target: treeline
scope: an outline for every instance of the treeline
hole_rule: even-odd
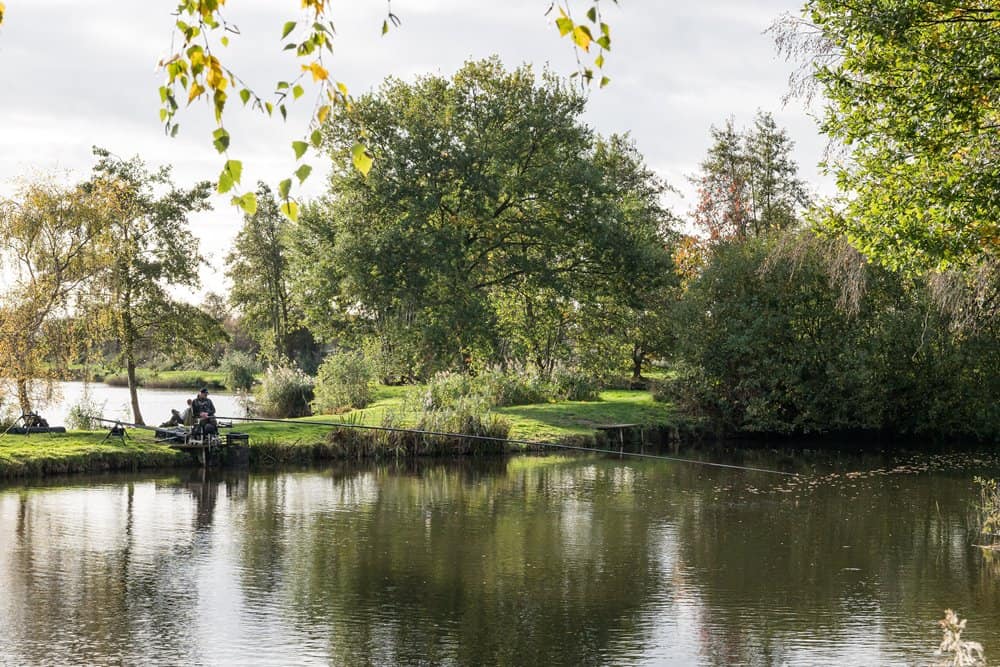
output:
[[[791,158],[791,140],[764,112],[745,130],[729,122],[712,130],[713,144],[693,181],[699,192],[689,218],[700,234],[683,234],[681,220],[661,204],[668,185],[654,174],[628,136],[600,137],[581,120],[586,101],[576,89],[547,73],[537,77],[527,66],[508,72],[495,60],[469,63],[452,77],[428,76],[409,83],[393,79],[330,116],[321,132],[334,168],[326,195],[303,205],[295,222],[281,215],[282,197],[262,185],[227,260],[230,294],[211,297],[198,309],[169,298],[170,286],[193,286],[200,256],[186,223],[189,214],[205,206],[206,187],[180,191],[166,175],[101,152],[93,178],[77,188],[59,190],[52,206],[35,205],[31,187],[3,211],[7,251],[19,278],[3,303],[2,375],[26,381],[99,351],[130,371],[142,362],[223,364],[232,385],[248,386],[267,367],[261,398],[286,415],[365,404],[370,384],[432,383],[429,393],[475,391],[499,401],[594,397],[593,387],[623,382],[646,386],[650,364],[660,365],[654,394],[725,432],[806,433],[852,430],[995,438],[1000,431],[996,271],[989,262],[947,271],[900,274],[870,264],[829,227],[802,220],[812,202]],[[38,243],[27,255],[12,241],[61,224],[83,250],[69,258]],[[360,135],[376,161],[367,176],[353,168],[351,153]],[[26,347],[18,317],[43,312]]]

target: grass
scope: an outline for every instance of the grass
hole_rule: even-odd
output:
[[[205,386],[215,389],[224,388],[224,373],[220,371],[192,370],[158,371],[147,369],[138,369],[137,376],[139,385],[143,387],[165,389],[197,389]],[[104,376],[104,382],[113,386],[127,386],[127,376],[123,374]]]
[[[137,470],[145,468],[161,468],[177,466],[186,464],[188,457],[154,441],[151,433],[147,434],[130,431],[129,436],[124,442],[119,438],[105,438],[106,432],[73,431],[63,434],[35,434],[28,436],[8,434],[0,438],[0,477],[38,476],[42,475],[113,470]]]
[[[191,458],[153,441],[152,433],[130,428],[128,438],[124,443],[118,438],[104,439],[106,431],[0,437],[0,478],[21,476],[111,470],[133,470],[191,465]],[[683,422],[668,405],[654,402],[648,391],[610,390],[601,393],[598,401],[562,402],[495,408],[494,412],[510,422],[509,439],[592,445],[596,442],[595,427],[614,423],[637,423],[649,428],[683,430]],[[374,401],[366,408],[339,415],[321,415],[295,420],[303,423],[238,423],[234,430],[250,434],[251,461],[267,463],[306,462],[350,455],[343,446],[331,441],[331,427],[323,423],[338,422],[379,426],[388,421],[404,427],[414,427],[421,417],[410,397],[421,389],[413,386],[395,387],[378,386]],[[368,431],[376,445],[367,445],[366,453],[385,439],[377,440],[374,431]]]

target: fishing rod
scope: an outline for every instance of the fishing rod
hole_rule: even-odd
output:
[[[500,442],[537,447],[549,448],[615,455],[692,464],[719,468],[758,472],[788,476],[799,476],[795,473],[740,465],[700,461],[684,458],[634,452],[620,451],[540,441],[504,438],[493,436],[454,433],[396,427],[367,425],[363,424],[312,421],[289,419],[227,417],[216,417],[220,419],[245,422],[257,422],[319,426],[326,426],[336,428],[355,428],[375,431],[407,433],[422,435]]]

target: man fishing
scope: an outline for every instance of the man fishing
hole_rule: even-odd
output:
[[[197,397],[193,401],[191,406],[192,412],[196,419],[206,418],[204,417],[213,418],[214,423],[215,408],[212,400],[208,398],[208,389],[204,387],[199,390]]]

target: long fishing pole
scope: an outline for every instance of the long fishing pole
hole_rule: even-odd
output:
[[[320,426],[339,428],[353,428],[387,432],[395,432],[466,439],[502,442],[521,445],[615,455],[657,460],[661,460],[713,467],[767,473],[788,476],[798,476],[796,473],[739,465],[700,461],[678,457],[649,454],[638,452],[619,451],[549,442],[504,438],[493,436],[454,433],[396,427],[367,425],[361,424],[266,418],[217,417],[217,419],[246,422],[258,422]]]

